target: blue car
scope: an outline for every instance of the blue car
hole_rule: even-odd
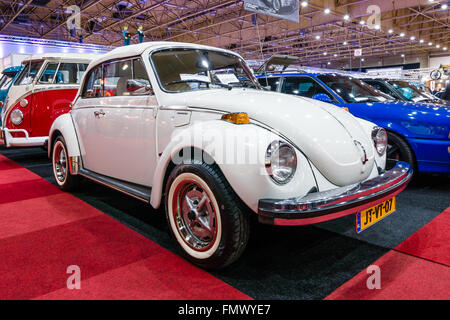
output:
[[[2,77],[0,79],[0,112],[4,104],[10,88],[12,84],[15,80],[19,73],[22,69],[22,66],[13,66],[15,67],[10,67],[5,69],[2,73]],[[0,120],[0,125],[1,123],[1,118]]]
[[[319,73],[282,71],[269,74],[265,71],[262,75],[258,75],[258,80],[262,86],[269,90],[311,98],[334,104],[347,110],[357,117],[370,121],[386,129],[388,133],[387,168],[392,168],[399,161],[406,161],[422,172],[450,173],[450,107],[441,104],[419,103],[414,103],[396,100],[392,97],[351,76],[332,73]]]

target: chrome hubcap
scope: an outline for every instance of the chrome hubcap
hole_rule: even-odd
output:
[[[207,250],[214,242],[216,235],[216,214],[210,198],[206,192],[196,182],[189,181],[180,184],[175,191],[174,204],[174,209],[175,221],[179,232],[185,242],[192,248],[200,251]]]
[[[66,179],[67,169],[67,165],[66,154],[64,148],[59,144],[58,144],[55,151],[54,164],[55,171],[56,177],[58,181],[62,182]]]

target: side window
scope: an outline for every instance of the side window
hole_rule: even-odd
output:
[[[48,63],[48,64],[41,76],[39,80],[39,83],[53,83],[53,80],[55,76],[55,74],[58,68],[59,63]]]
[[[387,94],[391,94],[391,92],[383,85],[379,83],[375,82],[367,82],[369,85],[382,92]]]
[[[86,81],[84,85],[82,97],[85,98],[95,98],[100,97],[103,95],[102,86],[102,67],[101,65],[96,67],[96,68],[91,70]]]
[[[320,94],[325,94],[330,97],[333,101],[335,99],[321,86],[317,82],[311,78],[307,77],[291,77],[289,78],[285,78],[283,82],[282,91],[284,93],[297,95],[306,97],[311,98],[315,95]]]
[[[131,59],[126,61],[116,62],[104,64],[103,73],[104,95],[105,97],[118,96],[122,96],[129,95],[127,88],[129,81],[133,79],[132,72],[132,63]]]
[[[265,87],[270,86],[270,91],[277,91],[280,79],[279,77],[267,77],[265,78],[259,78],[258,81],[259,82],[261,86]]]
[[[27,64],[21,72],[14,84],[15,85],[28,85],[32,83],[36,77],[43,64],[43,60],[38,62],[31,62]]]
[[[140,95],[153,94],[153,92],[149,78],[143,61],[139,58],[133,60],[133,79],[128,82],[127,86],[128,94],[131,95]]]
[[[78,84],[82,81],[81,80],[83,74],[86,69],[84,64],[70,63],[61,63],[55,79],[55,83],[60,84]],[[80,69],[80,65],[82,69],[81,71]]]

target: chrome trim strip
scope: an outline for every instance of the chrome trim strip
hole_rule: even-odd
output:
[[[151,187],[148,194],[142,191],[132,187],[128,185],[113,178],[107,177],[90,171],[83,168],[79,168],[79,172],[78,174],[98,183],[135,198],[144,202],[149,203],[151,196]]]
[[[263,199],[259,200],[258,211],[260,214],[270,216],[277,218],[296,219],[308,218],[355,208],[369,202],[390,194],[394,194],[396,190],[406,187],[412,177],[413,171],[410,165],[404,162],[399,162],[394,168],[372,179],[358,183],[343,187],[321,192],[312,193],[305,196],[287,199]]]

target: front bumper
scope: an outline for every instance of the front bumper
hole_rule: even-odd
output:
[[[15,130],[4,128],[1,132],[1,138],[4,144],[7,148],[12,147],[28,147],[43,146],[48,138],[49,137],[30,137],[27,131],[23,129],[13,129]],[[15,138],[10,134],[14,132],[18,132],[23,133],[26,137]]]
[[[364,210],[391,198],[399,193],[405,188],[412,178],[413,171],[409,164],[404,162],[399,162],[394,168],[372,179],[361,182],[352,185],[321,192],[312,193],[302,197],[286,199],[260,199],[258,205],[259,221],[263,223],[279,225],[304,225],[313,224],[335,219]]]

